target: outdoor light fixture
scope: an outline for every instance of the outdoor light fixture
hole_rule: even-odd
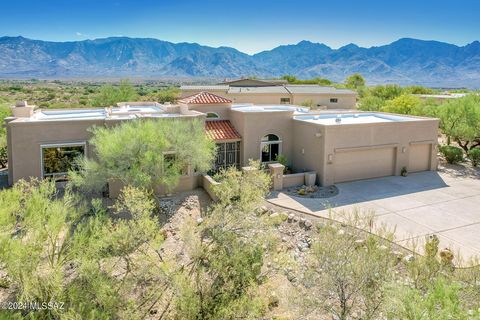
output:
[[[328,157],[328,161],[329,163],[333,162],[333,154],[329,154]]]
[[[317,133],[315,133],[315,137],[320,137],[323,135],[319,132]]]
[[[402,153],[405,153],[406,151],[406,147],[402,147]]]

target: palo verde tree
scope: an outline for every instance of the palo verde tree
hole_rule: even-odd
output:
[[[187,249],[192,259],[187,270],[177,278],[175,306],[177,316],[182,319],[226,319],[241,318],[252,319],[261,318],[266,306],[266,299],[259,294],[257,288],[261,280],[260,274],[263,263],[264,253],[262,235],[254,234],[253,230],[258,229],[258,219],[254,219],[253,210],[269,190],[270,182],[270,177],[260,169],[259,163],[251,163],[252,170],[248,170],[243,173],[233,168],[221,172],[218,177],[222,184],[213,189],[219,200],[207,212],[200,226],[188,229],[187,234]]]
[[[362,75],[358,73],[354,73],[346,78],[345,83],[347,87],[355,89],[366,86],[366,82]]]
[[[440,120],[440,126],[443,132],[447,137],[448,141],[447,144],[450,144],[452,139],[454,141],[466,152],[476,147],[480,146],[480,96],[474,95],[470,95],[468,96],[451,100],[442,105],[438,106],[435,114]]]
[[[206,171],[210,168],[214,157],[214,143],[205,136],[203,122],[199,120],[166,119],[148,119],[150,120],[126,121],[112,128],[100,127],[92,129],[93,137],[89,142],[94,148],[96,155],[94,159],[81,159],[80,164],[82,169],[78,172],[71,172],[70,177],[73,185],[91,191],[100,191],[110,180],[118,180],[125,185],[129,185],[154,190],[159,184],[170,190],[175,187],[182,173],[190,166],[191,170]]]
[[[101,107],[106,107],[114,105],[119,102],[132,101],[137,99],[138,95],[135,89],[128,80],[121,80],[119,85],[115,86],[111,85],[103,85],[100,89],[98,93],[93,100],[93,105]]]

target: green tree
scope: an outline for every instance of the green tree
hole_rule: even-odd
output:
[[[366,86],[366,82],[362,75],[358,73],[354,73],[346,78],[345,83],[347,87],[355,89]]]
[[[168,103],[166,102],[174,103],[178,97],[180,92],[178,88],[173,87],[169,87],[160,91],[156,94],[156,100],[160,103]]]
[[[220,200],[208,210],[198,230],[190,230],[187,247],[191,250],[189,255],[193,257],[190,270],[181,274],[176,281],[178,294],[175,303],[178,317],[182,319],[222,319],[243,318],[252,319],[261,318],[266,308],[266,299],[259,294],[258,286],[261,282],[260,272],[263,264],[264,252],[262,246],[266,244],[260,235],[249,236],[255,224],[259,223],[254,217],[252,209],[257,206],[269,190],[270,177],[261,170],[258,163],[251,163],[251,169],[243,173],[233,168],[221,172],[219,178],[223,183],[214,189]],[[265,233],[268,228],[262,224],[261,228]]]
[[[0,168],[4,168],[7,164],[8,158],[7,150],[6,129],[4,125],[4,121],[7,117],[11,116],[11,111],[7,104],[7,102],[3,103],[0,102]]]
[[[105,85],[101,87],[97,95],[93,98],[93,103],[95,106],[104,107],[112,106],[119,102],[133,101],[137,99],[138,95],[134,88],[128,80],[122,80],[118,86],[109,85]]]
[[[470,95],[468,96],[456,99],[452,99],[438,107],[434,115],[440,118],[440,126],[444,134],[447,136],[448,144],[453,140],[466,152],[480,145],[480,97],[476,95]]]
[[[339,319],[351,319],[354,312],[360,319],[377,319],[384,305],[387,292],[386,285],[391,279],[394,263],[394,259],[386,241],[381,241],[379,237],[372,235],[367,235],[356,228],[367,228],[372,224],[373,218],[363,213],[364,217],[360,217],[360,213],[355,211],[343,217],[349,227],[340,229],[335,223],[328,223],[318,231],[318,236],[313,246],[313,254],[311,263],[308,263],[309,269],[304,281],[306,287],[314,287],[314,293],[306,301],[307,309],[323,309],[329,313],[334,315]],[[391,235],[385,234],[390,239]]]
[[[283,79],[288,81],[288,83],[295,83],[297,82],[297,78],[295,76],[291,75],[285,75],[281,77]]]
[[[395,97],[394,99],[387,101],[381,109],[381,111],[400,114],[406,114],[413,115],[418,113],[421,102],[419,98],[409,94],[406,94]]]
[[[89,143],[94,147],[96,155],[93,159],[82,159],[80,165],[82,169],[79,173],[71,171],[70,175],[73,185],[91,191],[99,191],[111,180],[118,180],[125,185],[131,185],[152,190],[161,185],[169,189],[175,187],[179,178],[189,165],[191,170],[204,171],[210,169],[214,156],[214,143],[205,136],[203,121],[199,120],[182,119],[174,120],[153,119],[155,120],[126,121],[112,128],[98,127],[93,129],[93,136]]]

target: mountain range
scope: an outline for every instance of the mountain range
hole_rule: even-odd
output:
[[[230,47],[221,47],[215,48],[194,43],[173,43],[156,39],[144,38],[112,37],[100,39],[68,42],[53,42],[29,39],[20,37],[0,37],[0,78],[38,78],[53,79],[123,77],[164,78],[168,77],[221,79],[246,76],[269,77],[277,77],[288,74],[303,78],[321,77],[340,82],[352,73],[359,72],[364,76],[369,84],[391,83],[406,84],[418,84],[435,87],[459,87],[480,88],[480,42],[476,41],[464,46],[458,46],[442,42],[403,38],[387,45],[365,48],[353,44],[349,44],[338,49],[333,49],[324,44],[304,41],[291,45],[284,45],[252,55],[248,55]]]

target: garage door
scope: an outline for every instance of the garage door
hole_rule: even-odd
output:
[[[408,172],[414,172],[425,171],[430,170],[431,152],[431,144],[414,144],[410,146],[409,157],[409,163]]]
[[[388,148],[381,148],[367,149],[355,151],[337,152],[335,155],[334,163],[335,169],[335,183],[358,180],[381,177],[394,175],[395,160],[396,156],[395,148],[390,147]]]

